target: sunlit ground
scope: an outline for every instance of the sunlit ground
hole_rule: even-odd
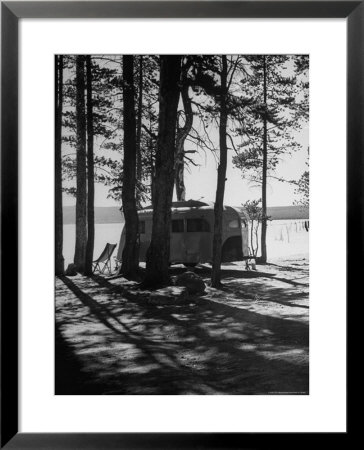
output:
[[[308,346],[308,258],[306,253],[279,260],[269,265],[257,267],[258,271],[246,271],[242,262],[223,265],[223,291],[208,287],[205,295],[157,306],[149,303],[150,293],[138,291],[133,283],[126,283],[123,277],[111,280],[99,277],[91,279],[80,276],[56,279],[56,394],[309,394]],[[197,273],[209,281],[210,268],[206,265],[195,269]],[[172,275],[185,270],[181,265],[170,268]]]

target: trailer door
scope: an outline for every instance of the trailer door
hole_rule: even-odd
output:
[[[185,261],[185,256],[186,252],[185,241],[184,234],[185,236],[185,226],[184,219],[176,217],[177,218],[172,218],[171,225],[170,250],[170,262],[175,263],[181,263]]]

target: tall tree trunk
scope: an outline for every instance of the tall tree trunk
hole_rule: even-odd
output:
[[[62,275],[64,272],[63,241],[63,213],[62,190],[62,121],[63,99],[63,56],[61,55],[55,57],[55,88],[56,92],[55,107],[55,275]]]
[[[186,190],[184,180],[184,143],[192,128],[193,122],[193,114],[191,102],[189,95],[189,86],[187,82],[187,72],[190,65],[186,65],[182,70],[181,82],[182,86],[181,93],[185,116],[185,123],[183,127],[179,128],[178,125],[178,117],[177,120],[176,155],[175,168],[175,178],[176,196],[178,201],[186,201]]]
[[[193,120],[193,114],[191,104],[191,100],[188,94],[188,86],[182,88],[182,97],[186,119],[184,127],[180,128],[178,131],[176,139],[176,155],[175,172],[175,176],[176,196],[178,201],[186,201],[186,190],[184,182],[184,155],[185,151],[184,146],[185,141],[190,132],[192,128]]]
[[[155,176],[153,184],[153,223],[151,243],[147,253],[145,285],[156,286],[163,284],[169,281],[168,267],[169,269],[170,246],[171,206],[172,202],[174,179],[174,167],[176,124],[179,95],[179,85],[181,69],[181,56],[161,56],[160,63],[159,123],[157,149],[155,164]]]
[[[141,136],[142,122],[143,100],[143,58],[142,54],[139,58],[139,69],[138,92],[138,110],[137,119],[136,146],[137,150],[136,175],[137,183],[141,184],[142,178],[142,169],[141,146]],[[137,189],[137,204],[139,208],[141,205],[141,195]]]
[[[218,174],[216,196],[214,210],[214,224],[213,247],[212,273],[211,278],[211,283],[212,287],[219,287],[221,284],[221,270],[222,248],[222,236],[223,214],[223,206],[225,186],[227,162],[227,59],[225,55],[222,55],[221,87],[219,135],[220,153],[220,159],[218,169]]]
[[[151,198],[152,204],[154,204],[154,200],[153,200],[155,195],[154,190],[155,167],[154,154],[155,156],[155,144],[152,138],[149,137],[148,142],[148,150],[150,155],[149,166],[150,177],[151,187]]]
[[[134,85],[134,60],[132,55],[127,55],[123,57],[123,99],[124,105],[123,110],[124,132],[124,150],[123,173],[122,199],[125,222],[125,243],[122,255],[122,259],[121,272],[128,277],[135,277],[139,264],[138,220],[135,191],[136,185],[136,123],[134,99],[135,92]]]
[[[265,112],[263,120],[263,153],[262,176],[262,213],[261,236],[261,261],[264,265],[267,261],[267,248],[266,243],[267,221],[267,160],[268,156],[267,135],[267,65],[266,56],[263,56],[263,91],[265,108]]]
[[[93,116],[92,93],[92,66],[91,57],[89,54],[86,58],[86,75],[87,109],[87,237],[85,269],[85,274],[90,276],[92,273],[92,265],[94,249],[95,232],[94,209],[94,143]]]
[[[80,273],[84,273],[85,267],[85,262],[87,238],[87,231],[86,208],[87,201],[86,194],[86,128],[85,105],[85,57],[79,54],[76,58],[76,146],[77,160],[76,173],[77,177],[76,188],[76,239],[74,261],[77,269]]]

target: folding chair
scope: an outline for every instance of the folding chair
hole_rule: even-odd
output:
[[[94,274],[97,270],[101,273],[104,273],[107,268],[110,275],[111,271],[111,257],[117,245],[118,244],[113,244],[107,243],[103,251],[99,257],[99,258],[94,261],[93,262],[94,267],[93,268],[93,272]],[[101,269],[101,264],[103,264],[103,266]]]

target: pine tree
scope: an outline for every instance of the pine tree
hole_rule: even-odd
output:
[[[86,174],[86,127],[85,104],[85,57],[79,54],[76,58],[76,141],[77,161],[76,174],[77,178],[76,193],[76,237],[74,261],[77,269],[80,273],[84,273],[85,269],[85,264],[87,237],[87,226],[86,211],[87,199],[86,195],[87,191]]]
[[[219,157],[216,195],[214,209],[214,218],[213,255],[211,282],[213,287],[219,287],[221,283],[222,237],[223,206],[225,189],[227,163],[228,141],[233,145],[233,139],[230,134],[235,120],[241,119],[247,106],[251,105],[251,98],[241,94],[241,86],[237,90],[236,83],[237,74],[240,69],[241,57],[237,56],[228,57],[224,55],[220,57],[212,56],[195,57],[193,64],[193,78],[192,85],[196,96],[201,99],[197,102],[194,98],[193,103],[198,109],[199,120],[203,123],[205,130],[209,123],[213,126],[218,122],[219,132]],[[199,145],[209,148],[216,153],[216,149],[211,148],[207,130],[204,138],[198,137]]]
[[[105,62],[102,56],[94,56],[92,60],[91,68],[92,86],[92,101],[94,164],[94,178],[96,182],[105,184],[121,192],[120,174],[122,170],[121,160],[122,146],[122,122],[120,118],[120,112],[122,108],[121,69],[118,70],[119,65],[117,57],[112,67],[104,67]],[[75,57],[67,56],[68,77],[65,83],[65,107],[63,125],[66,132],[63,137],[64,147],[64,154],[62,159],[63,169],[63,179],[68,182],[64,184],[64,192],[76,196],[76,189],[72,182],[76,180],[76,143],[77,139],[76,122],[76,96]]]
[[[234,164],[242,170],[244,176],[261,185],[262,191],[261,252],[261,263],[267,263],[267,249],[266,242],[267,222],[269,218],[267,214],[267,184],[269,176],[274,178],[274,172],[279,163],[282,156],[300,148],[294,132],[301,127],[302,121],[306,119],[308,110],[307,82],[302,83],[300,77],[308,67],[308,61],[306,56],[259,55],[246,57],[249,75],[242,80],[242,89],[251,93],[255,99],[254,103],[248,108],[240,125],[236,131],[243,139],[243,143],[239,145],[239,152],[233,159]]]
[[[63,213],[62,190],[62,122],[63,100],[63,55],[55,56],[55,82],[56,88],[55,111],[55,271],[56,275],[62,275],[64,271],[63,242]]]
[[[131,55],[123,55],[123,96],[124,136],[124,153],[123,174],[122,197],[123,209],[125,221],[125,242],[122,255],[122,260],[121,273],[128,277],[135,277],[139,264],[138,220],[135,191],[136,189],[136,166],[137,160],[136,123],[136,119],[134,99],[135,95],[134,78],[134,57]]]
[[[221,281],[222,240],[223,208],[227,162],[227,123],[228,119],[227,98],[228,93],[227,78],[228,65],[226,54],[221,57],[220,89],[219,96],[219,133],[220,155],[218,170],[218,174],[216,194],[214,209],[214,223],[213,246],[212,272],[211,279],[211,283],[212,287],[220,287]]]
[[[177,120],[176,150],[175,167],[175,184],[177,201],[186,201],[186,189],[184,181],[185,155],[185,142],[191,131],[193,124],[193,114],[191,98],[189,94],[190,84],[188,73],[192,63],[192,59],[187,57],[183,61],[181,73],[181,95],[183,107],[183,111],[180,111]],[[180,118],[183,117],[184,121],[183,127],[180,124]]]
[[[174,166],[176,125],[178,102],[180,90],[179,84],[181,69],[181,56],[160,56],[160,77],[158,137],[153,184],[153,221],[151,242],[147,253],[145,286],[156,286],[168,282],[169,278],[168,270],[169,266],[170,245],[171,209],[174,180]]]
[[[86,75],[87,119],[87,239],[85,261],[85,274],[92,276],[92,266],[94,249],[95,231],[94,204],[94,123],[93,113],[92,78],[92,62],[91,57],[89,54],[86,58]]]
[[[141,184],[142,180],[142,139],[141,141],[142,133],[143,111],[143,62],[143,55],[140,55],[139,58],[138,83],[138,98],[137,119],[136,142],[137,159],[136,164],[136,180],[137,184]],[[137,203],[140,208],[141,202],[141,194],[138,188],[136,192],[137,198]]]

